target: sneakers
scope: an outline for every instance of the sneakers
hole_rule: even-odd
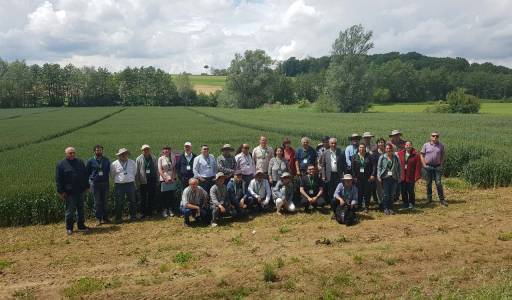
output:
[[[389,209],[384,209],[384,214],[386,215],[390,215],[391,213]]]
[[[168,209],[164,209],[162,213],[162,217],[164,218],[168,218],[169,216],[167,210]]]
[[[213,222],[211,224],[212,229],[213,228],[214,228],[218,226],[218,224]]]
[[[66,233],[68,236],[71,235],[72,235],[73,231],[74,230],[67,230]]]
[[[414,209],[414,205],[411,203],[409,203],[408,208],[410,209]]]
[[[440,203],[442,205],[446,207],[448,206],[448,204],[445,200],[441,200]]]
[[[175,216],[173,212],[172,211],[169,213],[169,217],[171,217],[171,218]]]

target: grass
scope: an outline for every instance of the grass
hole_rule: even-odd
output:
[[[504,232],[499,234],[498,239],[501,241],[512,241],[512,232]]]
[[[434,104],[430,102],[426,103],[405,103],[381,104],[375,104],[370,108],[369,112],[390,113],[423,113],[427,107],[433,106]],[[482,102],[481,105],[480,114],[504,114],[508,115],[512,114],[512,103],[502,103],[486,102]]]
[[[74,299],[82,298],[84,296],[95,292],[101,290],[106,287],[106,283],[101,279],[86,277],[82,277],[76,281],[72,282],[70,286],[64,289],[62,293],[65,297],[69,298]]]
[[[188,252],[178,252],[174,257],[172,262],[183,265],[188,263],[192,258],[192,254]]]
[[[7,268],[12,265],[12,262],[3,260],[0,260],[0,271]]]
[[[216,76],[210,75],[206,76],[202,75],[190,75],[189,77],[192,85],[205,85],[221,87],[225,86],[226,76]]]
[[[278,280],[277,274],[275,270],[275,267],[270,263],[266,263],[263,268],[263,280],[266,282],[274,282]]]

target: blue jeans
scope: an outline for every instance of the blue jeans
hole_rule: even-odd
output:
[[[390,176],[382,179],[383,189],[383,208],[386,209],[391,209],[395,194],[395,190],[397,186],[397,180]]]
[[[115,215],[116,221],[121,221],[124,209],[125,199],[128,200],[130,216],[133,220],[136,216],[135,189],[135,186],[133,182],[129,183],[115,183]]]
[[[77,226],[80,230],[85,228],[84,205],[84,193],[80,193],[78,194],[68,194],[65,200],[65,208],[66,208],[65,212],[66,230],[73,230],[74,225],[75,213],[77,217]]]
[[[99,220],[104,220],[108,218],[107,207],[107,198],[109,190],[109,186],[108,182],[100,182],[96,183],[92,181],[90,185],[91,187],[91,193],[94,201],[95,217]]]
[[[193,209],[187,208],[182,206],[181,208],[180,206],[180,211],[184,218],[184,223],[188,225],[189,223],[190,225],[190,218],[191,214],[195,219],[197,219],[196,215],[197,211],[197,209]],[[204,223],[207,223],[209,218],[209,214],[207,209],[205,208],[200,208],[200,214],[199,216]]]
[[[427,194],[427,199],[429,202],[432,201],[432,181],[434,180],[436,185],[438,196],[440,201],[444,201],[444,193],[442,184],[441,179],[442,175],[442,171],[440,167],[428,166],[425,168],[426,174],[425,178],[426,182]]]

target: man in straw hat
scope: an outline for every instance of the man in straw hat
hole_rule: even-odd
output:
[[[225,183],[226,177],[223,172],[217,172],[215,179],[215,183],[210,190],[210,208],[212,211],[212,217],[211,226],[216,227],[220,216],[226,214],[233,216],[237,216],[237,211],[236,206],[232,203],[230,201]]]
[[[72,235],[75,219],[75,212],[77,216],[78,231],[86,231],[89,229],[85,226],[84,207],[84,195],[89,187],[89,182],[85,166],[83,161],[76,157],[76,150],[72,147],[67,147],[65,150],[65,158],[57,164],[55,176],[57,191],[61,199],[65,200],[65,217],[67,234]]]
[[[375,136],[370,132],[364,132],[362,138],[362,142],[365,144],[367,153],[372,154],[373,152],[376,148],[376,144],[372,144],[371,139]]]
[[[356,133],[354,133],[349,137],[350,143],[351,144],[347,146],[345,150],[345,156],[347,168],[347,172],[350,173],[351,171],[351,164],[353,155],[357,153],[358,149],[358,146],[362,136]]]
[[[281,175],[280,179],[276,185],[273,190],[273,195],[275,200],[276,208],[277,215],[281,215],[281,210],[283,210],[291,212],[295,212],[295,206],[293,202],[293,197],[294,193],[293,186],[291,182],[291,173],[285,172]]]
[[[217,157],[217,161],[218,171],[223,173],[226,177],[225,183],[227,184],[232,177],[233,177],[236,167],[236,161],[232,153],[235,149],[229,144],[224,144],[222,148],[221,147],[221,152],[222,154]]]
[[[111,164],[110,176],[114,179],[115,187],[115,201],[114,205],[115,215],[115,223],[122,223],[122,217],[125,201],[127,199],[129,206],[130,221],[135,221],[136,219],[135,187],[136,165],[135,161],[129,159],[130,151],[125,148],[121,148],[115,155],[119,158]]]
[[[142,152],[136,159],[136,174],[135,181],[140,197],[140,207],[142,218],[151,216],[155,205],[155,201],[156,189],[159,177],[157,165],[157,158],[151,153],[151,149],[149,145],[145,144],[140,147]]]
[[[349,174],[345,174],[343,177],[341,182],[336,189],[332,205],[334,212],[333,219],[339,220],[337,221],[349,225],[355,221],[356,219],[355,213],[357,209],[358,197],[358,191],[356,187],[353,183],[353,177]],[[347,220],[346,217],[350,215],[352,216],[351,220]]]
[[[397,152],[405,149],[405,140],[402,139],[402,134],[400,130],[392,130],[390,134],[389,135],[389,141],[387,142],[392,143],[394,152]]]
[[[270,185],[268,181],[265,177],[264,171],[260,169],[256,171],[255,178],[251,180],[251,181],[248,187],[248,195],[246,204],[248,207],[252,207],[256,206],[260,209],[264,209],[270,204],[271,196],[271,192]]]

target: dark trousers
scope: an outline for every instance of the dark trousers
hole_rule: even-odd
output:
[[[369,183],[368,178],[364,177],[359,177],[361,178],[357,178],[356,186],[358,190],[358,205],[359,207],[363,207],[363,203],[365,208],[369,208],[369,206],[370,200],[369,202],[370,194],[370,187]]]
[[[156,188],[156,181],[148,181],[148,183],[146,184],[141,184],[139,188],[140,200],[140,208],[141,212],[144,216],[148,216],[152,215],[154,208],[155,204]]]
[[[115,183],[115,216],[116,221],[121,221],[122,219],[124,209],[125,201],[128,200],[130,218],[134,219],[136,216],[135,190],[135,186],[133,182],[129,183]]]
[[[109,190],[109,186],[108,182],[92,182],[90,186],[91,186],[91,194],[93,198],[94,202],[95,217],[99,220],[104,220],[108,219],[107,204],[107,198]]]
[[[178,200],[176,196],[176,190],[173,190],[169,191],[161,192],[160,197],[160,206],[159,208],[161,212],[165,209],[169,209],[172,213],[176,215],[179,214],[179,204]]]
[[[404,206],[404,207],[409,205],[410,204],[415,204],[415,182],[402,182],[401,185],[401,189],[402,199]]]
[[[307,198],[302,195],[301,196],[301,205],[304,206],[305,210],[310,209],[311,206],[315,208],[320,207],[322,207],[326,205],[326,201],[324,197],[322,196],[321,196],[318,198],[317,198],[316,202],[312,203],[309,202]]]
[[[75,219],[75,215],[77,220],[77,226],[80,230],[85,228],[84,204],[84,193],[80,193],[76,194],[68,194],[65,200],[65,212],[66,230],[73,230]]]
[[[188,225],[189,223],[190,225],[190,216],[192,216],[196,219],[197,219],[196,215],[197,209],[192,209],[184,207],[181,207],[180,210],[184,218],[184,223]],[[199,217],[204,223],[208,223],[209,219],[209,211],[205,208],[200,208],[200,213]]]
[[[443,186],[441,181],[442,173],[440,168],[439,167],[431,166],[427,166],[425,169],[426,173],[425,176],[427,191],[427,199],[429,202],[432,201],[432,181],[435,181],[436,186],[438,195],[440,201],[444,201],[444,193]]]
[[[400,197],[401,188],[402,184],[401,182],[397,182],[396,184],[394,198],[394,202],[398,202]]]
[[[382,179],[383,189],[383,208],[386,209],[390,209],[392,208],[392,204],[394,200],[395,190],[397,186],[397,180],[390,176]]]
[[[255,177],[252,175],[242,175],[242,179],[245,191],[246,190],[247,190],[250,183],[250,181]]]
[[[215,183],[214,181],[214,177],[209,177],[204,179],[206,180],[204,181],[199,181],[199,186],[201,186],[209,195],[209,192],[211,188]]]
[[[327,182],[326,183],[327,198],[330,202],[334,198],[334,194],[337,186],[340,182],[340,173],[336,172],[331,172],[330,176],[330,180]]]

